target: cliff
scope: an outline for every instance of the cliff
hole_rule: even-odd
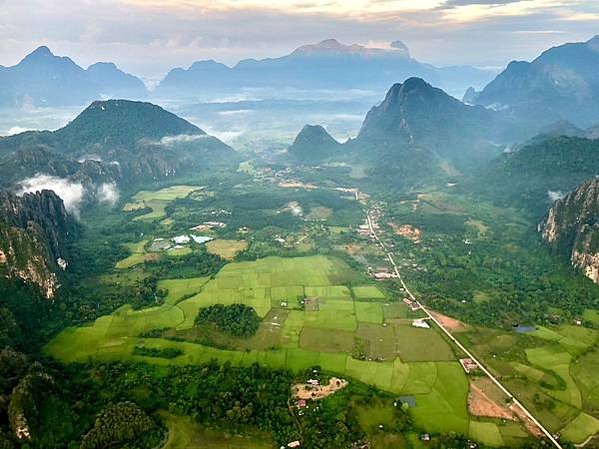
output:
[[[75,223],[66,211],[63,201],[52,190],[26,194],[20,197],[4,191],[0,193],[0,275],[36,285],[47,298],[51,299],[60,285],[57,273],[68,266],[68,257],[65,244],[75,230]]]
[[[543,238],[559,252],[568,255],[572,264],[584,271],[585,275],[599,285],[599,179],[593,179],[582,184],[570,194],[556,202],[551,209],[546,220],[541,226]]]

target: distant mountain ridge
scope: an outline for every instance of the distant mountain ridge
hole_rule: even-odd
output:
[[[143,82],[138,78],[123,72],[111,63],[95,63],[86,70],[67,57],[55,56],[47,46],[41,46],[24,58],[21,62],[11,67],[0,67],[0,106],[7,107],[80,105],[105,97],[125,96],[132,98],[142,98],[147,96],[148,92]]]
[[[586,42],[570,43],[552,48],[544,52],[532,62],[514,61],[478,94],[473,97],[470,91],[469,100],[473,103],[507,111],[515,116],[535,123],[546,124],[566,119],[578,126],[586,127],[599,122],[599,35]]]
[[[232,67],[213,61],[201,61],[193,63],[188,69],[177,68],[170,71],[157,88],[157,94],[162,96],[206,93],[207,89],[224,89],[234,87],[284,87],[310,89],[385,89],[393,83],[412,77],[420,77],[445,89],[461,93],[469,86],[474,84],[481,88],[494,76],[494,72],[459,66],[439,68],[419,62],[411,56],[407,46],[399,41],[393,42],[389,48],[371,48],[356,44],[346,45],[334,39],[328,39],[321,42],[302,46],[285,56],[260,60],[250,59],[242,60]]]
[[[557,201],[550,210],[547,218],[541,227],[543,238],[558,251],[567,255],[573,265],[584,271],[585,275],[599,285],[599,179],[593,179],[582,184],[566,197]]]

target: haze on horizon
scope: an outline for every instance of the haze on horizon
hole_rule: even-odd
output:
[[[276,57],[287,53],[301,45],[333,37],[344,43],[357,43],[369,46],[381,47],[400,39],[410,48],[412,55],[421,61],[439,65],[467,64],[482,67],[500,67],[515,59],[531,59],[548,47],[571,41],[585,41],[598,32],[599,3],[591,0],[280,0],[276,2],[261,0],[111,0],[82,1],[0,0],[4,20],[0,28],[0,65],[13,65],[38,46],[47,44],[57,55],[68,55],[84,67],[96,61],[112,61],[127,71],[149,78],[158,78],[175,66],[187,67],[196,60],[214,59],[231,65],[244,58]]]

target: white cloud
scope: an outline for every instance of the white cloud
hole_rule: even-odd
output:
[[[18,183],[21,187],[17,194],[21,195],[28,193],[46,190],[53,190],[63,201],[67,210],[74,215],[78,217],[84,194],[84,188],[82,184],[71,181],[67,179],[39,173],[32,177],[24,179]]]
[[[170,136],[166,136],[161,139],[160,143],[167,146],[172,146],[178,143],[183,143],[192,142],[209,138],[210,136],[206,134],[196,135],[181,134],[181,135]]]
[[[100,203],[109,204],[107,205],[114,206],[119,199],[119,191],[116,183],[112,182],[110,183],[104,183],[98,188],[97,193],[97,198]]]
[[[549,198],[551,202],[554,202],[565,197],[565,194],[561,191],[553,191],[549,190],[547,193]]]
[[[1,135],[6,136],[10,136],[22,133],[31,130],[28,128],[17,126],[13,126],[7,130]]]
[[[253,112],[252,110],[246,109],[241,109],[237,110],[232,110],[222,111],[218,112],[218,115],[223,116],[230,116],[243,115],[248,114]]]

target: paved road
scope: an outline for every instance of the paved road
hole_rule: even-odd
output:
[[[491,381],[499,387],[517,407],[519,407],[522,411],[545,435],[558,449],[563,449],[561,445],[553,436],[524,406],[485,366],[465,347],[434,317],[424,305],[419,302],[406,285],[402,277],[390,251],[388,250],[375,231],[369,211],[365,210],[369,227],[372,234],[375,239],[387,256],[402,286],[411,299],[417,303],[431,320],[440,328],[455,345],[459,347],[461,351],[474,361],[483,372],[489,377]]]

